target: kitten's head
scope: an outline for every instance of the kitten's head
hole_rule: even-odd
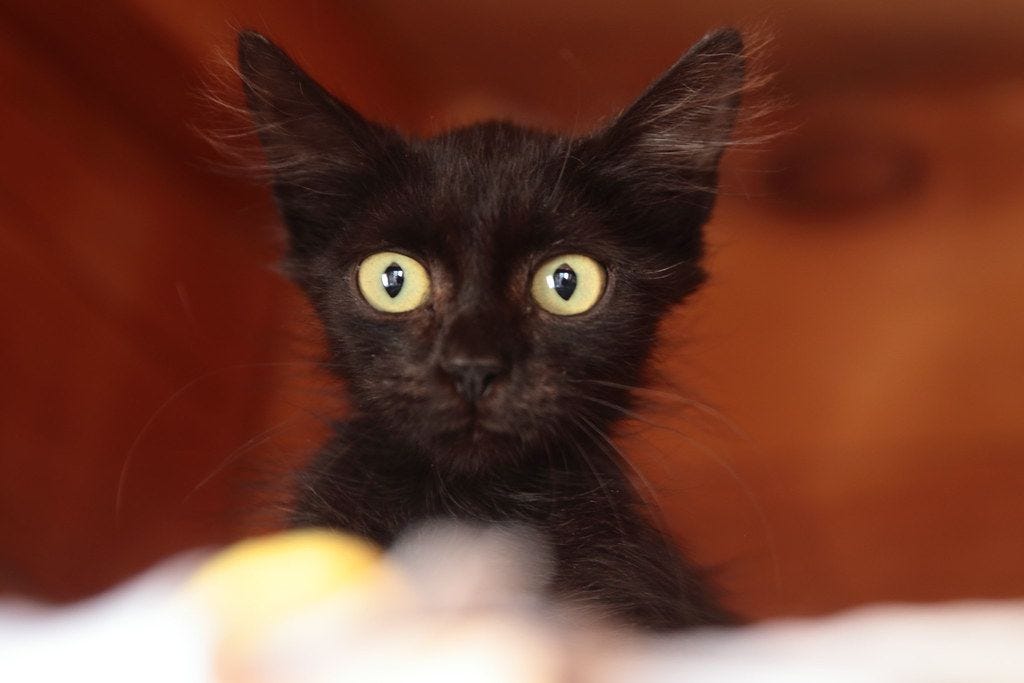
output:
[[[326,328],[333,362],[347,381],[354,409],[395,440],[429,454],[438,465],[478,471],[560,442],[570,433],[597,436],[630,400],[625,387],[639,383],[660,317],[701,282],[702,230],[714,203],[718,161],[731,133],[743,78],[742,40],[736,31],[722,30],[703,38],[608,127],[593,135],[572,139],[501,123],[478,124],[424,140],[407,139],[389,128],[368,121],[321,88],[273,44],[254,32],[240,35],[239,58],[246,96],[272,174],[274,193],[289,234],[288,270],[309,296]]]

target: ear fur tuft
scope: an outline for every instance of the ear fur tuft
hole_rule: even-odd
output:
[[[363,190],[372,180],[383,161],[404,149],[404,141],[394,131],[367,121],[356,111],[331,95],[310,77],[280,48],[261,34],[244,30],[238,37],[238,65],[248,109],[262,147],[278,204],[289,232],[292,256],[314,251],[336,230],[348,212],[363,199]]]
[[[705,36],[660,77],[606,129],[594,139],[601,161],[609,171],[634,180],[641,191],[646,190],[648,201],[670,201],[682,193],[700,191],[713,193],[717,182],[718,162],[728,145],[739,107],[744,80],[743,39],[736,29],[721,29]]]

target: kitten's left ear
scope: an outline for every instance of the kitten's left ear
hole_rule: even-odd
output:
[[[719,159],[728,145],[739,105],[744,76],[743,39],[736,29],[721,29],[705,36],[659,78],[609,127],[583,144],[589,152],[587,160],[613,190],[618,189],[637,212],[665,215],[678,225],[681,218],[701,223],[707,218],[714,200]]]

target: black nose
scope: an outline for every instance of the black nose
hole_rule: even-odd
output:
[[[456,357],[444,361],[441,365],[443,370],[450,376],[456,389],[461,396],[469,402],[474,403],[482,397],[493,380],[504,371],[504,365],[496,358],[474,358]]]

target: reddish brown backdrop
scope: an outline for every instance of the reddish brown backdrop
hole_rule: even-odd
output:
[[[736,608],[756,616],[822,612],[869,601],[1024,595],[1024,229],[1024,11],[1018,1],[959,1],[928,9],[916,2],[672,2],[401,2],[109,0],[99,3],[4,0],[0,4],[0,305],[0,584],[8,590],[64,599],[93,592],[177,549],[226,540],[272,523],[274,474],[313,448],[334,405],[312,365],[318,343],[304,303],[272,267],[280,242],[266,190],[220,171],[216,154],[197,133],[230,124],[199,95],[230,75],[219,62],[239,26],[266,30],[322,81],[366,112],[419,135],[482,117],[505,116],[544,126],[583,132],[615,112],[705,30],[724,23],[766,27],[775,35],[762,63],[778,75],[769,93],[779,110],[771,120],[772,140],[730,152],[721,207],[710,227],[712,283],[693,303],[670,320],[660,367],[666,384],[715,408],[693,408],[669,398],[628,429],[622,444],[652,483],[671,526],[718,573]]]

